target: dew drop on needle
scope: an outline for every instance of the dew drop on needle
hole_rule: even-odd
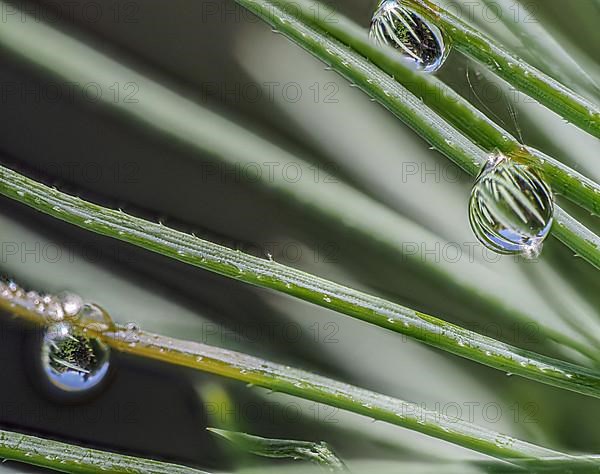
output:
[[[378,7],[374,13],[371,21],[370,36],[377,44],[391,46],[398,50],[406,61],[413,67],[424,72],[435,72],[444,64],[449,52],[449,43],[440,29],[406,6],[403,0],[381,0]]]
[[[554,202],[551,190],[534,168],[514,161],[498,153],[492,155],[481,171],[472,189],[469,207],[469,216],[472,229],[480,242],[487,248],[499,254],[521,254],[528,258],[536,258],[540,254],[544,240],[548,237],[553,223]]]
[[[64,292],[57,295],[61,303],[64,314],[66,318],[76,318],[84,306],[82,298],[78,295],[68,292]]]
[[[110,316],[103,308],[93,303],[84,303],[78,314],[79,320],[79,325],[94,331],[101,332],[110,331],[115,329],[115,325]]]
[[[46,330],[42,341],[41,356],[42,368],[52,386],[67,392],[84,392],[98,386],[106,379],[110,363],[110,348],[97,338],[90,338],[85,336],[74,326],[66,322],[62,322],[49,326]]]

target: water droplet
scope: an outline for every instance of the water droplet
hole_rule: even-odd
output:
[[[140,327],[135,323],[134,322],[130,322],[126,324],[126,329],[129,333],[130,332],[136,333],[140,331]]]
[[[80,316],[80,320],[79,324],[89,330],[100,332],[111,331],[115,329],[115,326],[111,318],[107,312],[98,305],[91,303],[85,303],[79,312]]]
[[[61,301],[48,296],[43,298],[43,303],[38,306],[38,310],[50,321],[55,322],[59,322],[63,320],[65,315],[63,307],[60,302]]]
[[[26,294],[27,301],[31,303],[33,305],[38,305],[43,297],[37,292],[35,291],[28,291]]]
[[[439,28],[427,21],[420,15],[403,5],[401,0],[381,0],[372,18],[370,30],[370,36],[378,45],[388,45],[392,46],[401,52],[403,57],[414,67],[425,72],[435,72],[443,65],[449,52],[448,42]]]
[[[85,337],[69,323],[63,322],[48,327],[43,339],[41,352],[42,368],[53,386],[67,392],[78,392],[87,391],[97,386],[105,379],[109,369],[110,348],[98,339]]]
[[[124,335],[123,335],[125,342],[129,343],[129,345],[133,347],[139,342],[140,338],[139,334],[141,330],[137,324],[133,322],[126,323],[125,330]]]
[[[75,318],[79,313],[82,309],[84,305],[83,301],[81,297],[73,293],[67,292],[63,292],[58,295],[59,300],[62,306],[63,311],[66,318]]]
[[[552,226],[554,204],[551,190],[536,171],[527,165],[515,162],[500,154],[493,154],[483,168],[472,189],[469,207],[469,215],[472,228],[479,241],[488,248],[500,254],[521,254],[530,258],[537,257],[541,251],[542,245],[549,234]]]
[[[500,447],[501,448],[507,448],[513,446],[515,441],[514,438],[511,437],[507,435],[502,434],[498,434],[496,437],[495,442],[496,446]]]

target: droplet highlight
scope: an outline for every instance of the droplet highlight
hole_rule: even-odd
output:
[[[68,292],[64,292],[57,295],[60,302],[62,306],[63,313],[65,318],[75,318],[78,316],[84,305],[82,298],[78,295]]]
[[[521,254],[527,258],[536,258],[540,254],[544,240],[548,237],[553,223],[554,202],[551,190],[535,169],[525,164],[516,162],[501,154],[497,153],[492,155],[481,171],[472,189],[469,207],[469,216],[472,229],[480,242],[487,248],[499,254]]]
[[[424,72],[435,73],[444,63],[450,50],[448,40],[439,28],[429,22],[420,15],[404,5],[402,0],[381,0],[371,20],[370,36],[377,44],[391,46],[398,50],[406,61],[413,67]]]
[[[50,325],[46,330],[42,341],[41,356],[42,368],[52,386],[67,392],[84,392],[99,386],[107,377],[110,365],[110,348],[97,338],[86,337],[74,326],[66,322]]]

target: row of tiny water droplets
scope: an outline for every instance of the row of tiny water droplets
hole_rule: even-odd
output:
[[[40,353],[42,369],[52,386],[67,392],[83,392],[99,386],[106,378],[110,365],[110,348],[97,338],[85,335],[87,331],[103,332],[115,327],[107,312],[97,305],[85,302],[78,295],[67,292],[56,295],[44,295],[34,291],[26,291],[13,281],[0,281],[0,298],[10,302],[10,308],[20,307],[41,317],[47,324],[41,344]]]
[[[421,16],[404,5],[402,0],[382,0],[374,13],[371,23],[370,36],[377,44],[391,46],[398,50],[409,65],[424,72],[435,72],[444,64],[449,52],[448,41],[444,36],[439,28],[427,21]]]

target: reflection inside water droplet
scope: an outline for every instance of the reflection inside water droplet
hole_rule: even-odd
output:
[[[402,56],[413,66],[425,72],[435,72],[442,66],[445,61],[449,51],[448,43],[439,28],[428,22],[418,14],[403,5],[402,0],[382,0],[376,10],[371,21],[370,36],[377,44],[392,46],[401,52]]]
[[[488,248],[500,254],[522,254],[530,259],[539,256],[544,241],[550,233],[553,220],[553,197],[549,187],[534,169],[524,164],[515,162],[500,154],[496,154],[491,156],[478,177],[472,190],[469,207],[469,215],[472,228],[479,241]]]
[[[43,338],[41,354],[42,367],[52,385],[67,392],[77,392],[86,391],[98,386],[106,378],[110,363],[110,348],[98,339],[85,337],[70,324],[63,322],[48,327]]]

